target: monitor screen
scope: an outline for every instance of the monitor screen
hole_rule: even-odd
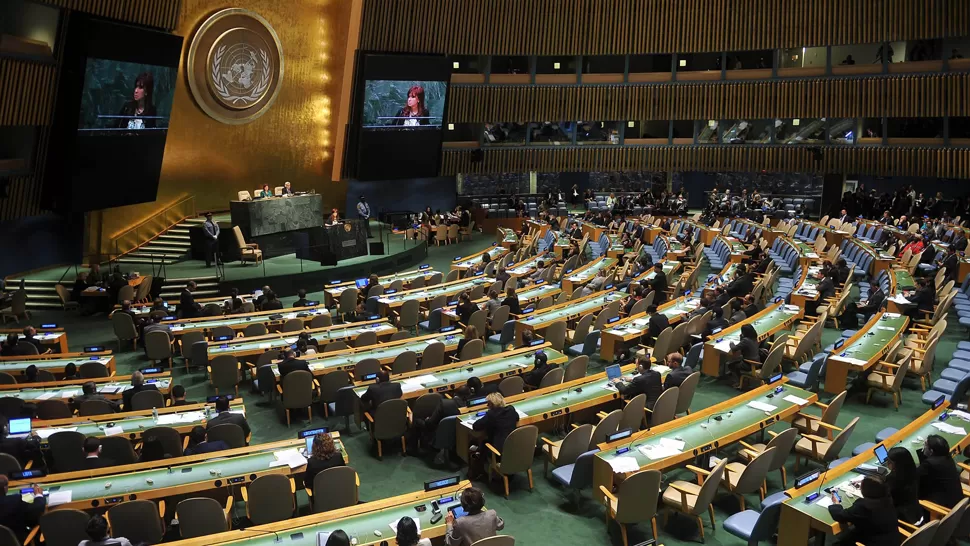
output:
[[[934,410],[938,408],[944,403],[945,399],[945,395],[941,395],[934,403],[932,407]]]
[[[606,372],[608,380],[613,380],[617,379],[622,376],[621,367],[615,364],[606,367]]]
[[[178,70],[178,66],[162,66],[97,58],[88,58],[86,63],[78,130],[84,136],[100,136],[110,134],[133,136],[140,131],[152,131],[164,133],[168,130],[174,97]]]
[[[355,284],[358,289],[362,289],[367,286],[368,282],[368,279],[365,278],[361,279],[356,279]]]
[[[837,341],[836,341],[834,345],[834,349],[838,349],[842,347],[844,344],[846,339],[842,338]]]
[[[880,464],[884,464],[888,459],[888,451],[885,445],[880,444],[874,449],[874,453],[878,460]]]
[[[485,404],[488,398],[484,397],[480,397],[482,398],[477,398],[469,400],[468,405],[470,407],[476,406],[478,405]]]
[[[608,435],[606,439],[607,442],[611,442],[622,439],[630,437],[632,434],[632,429],[626,428],[615,433]]]
[[[445,101],[448,89],[448,81],[406,80],[366,80],[363,114],[363,129],[423,129],[427,128],[440,129],[443,118]]]
[[[31,432],[31,418],[18,418],[9,420],[9,435],[23,434],[27,434]]]
[[[460,480],[460,476],[456,475],[441,479],[425,482],[424,487],[425,492],[443,488],[457,485]]]
[[[820,471],[817,470],[812,472],[805,474],[797,478],[795,484],[797,489],[809,484],[817,480],[820,476]]]

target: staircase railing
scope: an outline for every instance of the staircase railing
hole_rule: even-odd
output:
[[[163,208],[139,223],[125,230],[112,235],[110,243],[116,256],[120,256],[133,251],[153,240],[162,233],[188,218],[196,215],[195,195],[188,195]]]

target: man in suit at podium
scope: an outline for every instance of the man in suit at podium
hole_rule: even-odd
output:
[[[372,237],[369,223],[369,219],[371,215],[371,211],[369,206],[366,202],[365,197],[361,194],[357,208],[358,217],[362,220],[365,226],[368,239]]]

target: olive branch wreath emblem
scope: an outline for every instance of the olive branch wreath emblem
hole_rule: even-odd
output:
[[[254,86],[249,94],[237,96],[233,94],[221,80],[221,61],[227,46],[223,45],[216,50],[213,60],[211,74],[213,85],[218,95],[223,99],[230,102],[234,105],[241,101],[246,105],[258,101],[269,86],[271,78],[270,73],[271,64],[267,53],[264,49],[259,49],[259,55],[261,61],[265,67],[256,86]]]

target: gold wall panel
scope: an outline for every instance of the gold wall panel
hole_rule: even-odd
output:
[[[682,83],[646,85],[546,86],[508,85],[456,85],[452,87],[449,105],[449,123],[475,123],[580,120],[612,121],[637,120],[769,119],[774,118],[861,117],[936,117],[966,111],[968,73],[942,75],[886,76],[850,79],[780,80],[757,82]]]
[[[340,99],[351,1],[341,0],[235,0],[231,2],[214,2],[210,0],[183,0],[176,33],[186,37],[184,48],[188,48],[193,32],[209,14],[224,8],[237,7],[255,11],[268,20],[279,35],[286,63],[282,88],[274,106],[257,120],[242,126],[224,125],[207,116],[193,100],[184,76],[184,50],[181,77],[176,91],[159,188],[156,202],[104,210],[101,239],[105,241],[189,194],[195,194],[197,210],[225,210],[240,189],[251,191],[265,183],[275,186],[289,180],[297,191],[314,190],[323,195],[325,206],[344,208],[346,185],[331,181],[337,105]]]
[[[530,171],[549,172],[651,170],[669,171],[808,172],[824,174],[860,173],[883,176],[913,176],[955,178],[970,178],[970,149],[854,147],[825,148],[822,162],[816,162],[806,146],[725,147],[721,146],[657,146],[653,147],[619,147],[612,149],[554,148],[486,149],[483,162],[473,163],[468,150],[444,150],[442,158],[442,174],[523,172]]]
[[[965,0],[365,0],[361,47],[372,50],[458,54],[537,55],[600,55],[752,50],[965,36],[970,33],[970,8]]]

